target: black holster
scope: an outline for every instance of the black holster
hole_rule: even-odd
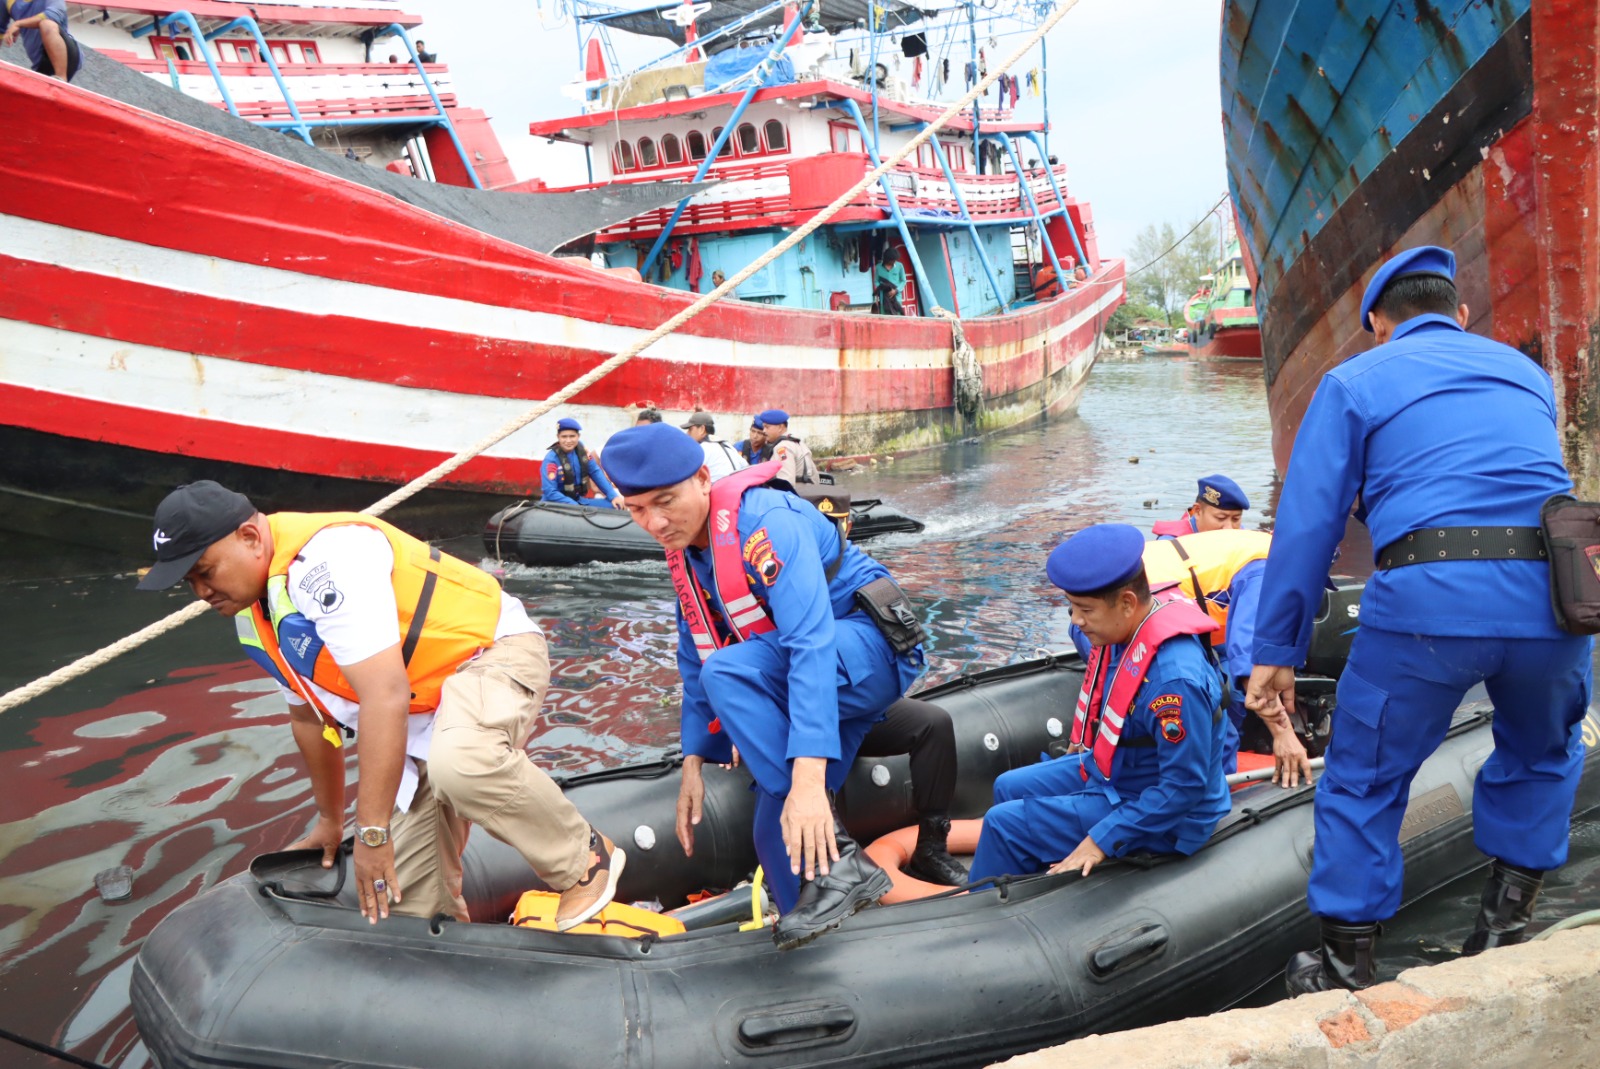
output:
[[[904,655],[926,640],[926,634],[906,595],[893,579],[885,576],[868,583],[855,592],[855,601],[872,620],[897,654]]]
[[[1563,494],[1549,498],[1541,508],[1541,526],[1549,561],[1552,606],[1558,623],[1566,631],[1576,634],[1600,634],[1600,502],[1582,502]]]

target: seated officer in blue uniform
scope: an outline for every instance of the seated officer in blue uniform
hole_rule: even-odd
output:
[[[683,682],[681,741],[685,756],[678,808],[678,835],[686,853],[692,854],[703,799],[702,764],[730,762],[734,746],[756,782],[755,846],[782,916],[773,932],[780,949],[798,946],[889,891],[890,879],[845,832],[832,811],[829,793],[839,788],[865,735],[921,673],[922,651],[914,642],[898,654],[873,619],[858,607],[857,592],[889,573],[842,535],[817,508],[793,494],[765,486],[781,465],[774,460],[711,483],[700,447],[675,427],[656,425],[623,430],[608,441],[604,461],[636,522],[665,548],[679,604],[678,664]]]
[[[581,427],[577,420],[564,416],[557,423],[558,433],[543,462],[541,477],[541,501],[597,507],[624,507],[621,498],[596,459],[587,452],[579,437]],[[588,495],[591,484],[600,490],[606,500],[598,500]]]
[[[995,782],[995,805],[987,812],[971,871],[973,881],[1004,874],[1077,871],[1086,876],[1102,859],[1140,852],[1191,854],[1202,846],[1230,806],[1222,741],[1222,680],[1207,648],[1207,637],[1217,626],[1190,601],[1179,599],[1165,605],[1153,600],[1144,572],[1142,534],[1131,526],[1105,524],[1082,530],[1050,553],[1046,568],[1050,581],[1066,592],[1072,607],[1074,642],[1090,664],[1073,727],[1072,750],[1066,756],[1002,774]],[[1126,650],[1144,648],[1157,643],[1143,670],[1122,666]],[[1127,675],[1131,702],[1115,681]],[[1156,630],[1167,616],[1166,638],[1161,641]]]
[[[1224,529],[1238,530],[1241,526],[1243,512],[1249,508],[1249,500],[1236,482],[1219,473],[1198,479],[1196,502],[1177,519],[1160,521],[1152,526],[1152,533],[1159,538],[1168,539],[1187,534]]]
[[[1494,861],[1465,954],[1521,940],[1545,872],[1566,862],[1571,809],[1582,764],[1580,723],[1591,694],[1590,639],[1565,633],[1556,622],[1538,528],[1543,501],[1571,489],[1560,446],[1551,378],[1522,352],[1464,330],[1469,315],[1454,286],[1455,256],[1443,248],[1423,247],[1398,254],[1377,272],[1362,297],[1362,323],[1378,344],[1327,372],[1312,398],[1294,444],[1261,593],[1248,706],[1266,719],[1282,718],[1293,699],[1293,666],[1303,663],[1324,574],[1351,512],[1370,529],[1378,569],[1363,592],[1360,627],[1338,686],[1331,741],[1315,802],[1315,849],[1307,900],[1322,924],[1321,948],[1292,958],[1285,977],[1291,994],[1372,984],[1377,924],[1397,912],[1404,866],[1398,839],[1413,776],[1442,740],[1467,689],[1482,681],[1495,707],[1493,752],[1479,771],[1473,795],[1475,842]]]

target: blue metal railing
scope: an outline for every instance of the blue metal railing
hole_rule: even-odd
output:
[[[289,128],[294,130],[308,146],[313,145],[311,137],[267,43],[253,17],[239,17],[204,35],[205,41],[210,41],[237,28],[246,28],[257,42],[258,52],[268,66],[295,124]]]
[[[205,38],[195,17],[187,10],[156,17],[148,27],[141,27],[132,32],[135,38],[153,34],[159,29],[172,23],[177,23],[188,27],[205,62],[222,96],[225,107],[234,117],[239,117],[239,112],[223,79],[209,48],[205,45]]]
[[[1004,142],[1018,180],[1019,188],[1029,207],[1033,219],[1039,228],[1040,243],[1056,273],[1058,284],[1063,292],[1068,288],[1068,276],[1063,271],[1051,242],[1045,230],[1045,217],[1039,210],[1037,202],[1027,180],[1027,175],[1022,166],[1013,141],[1009,136],[999,135],[999,139]],[[1065,202],[1060,202],[1059,212],[1065,216]],[[1045,168],[1049,173],[1049,166],[1046,157]]]
[[[1049,162],[1049,157],[1038,131],[1026,131],[1025,134],[1041,152],[1041,157],[1062,217],[1066,224],[1078,257],[1078,263],[1085,266],[1086,271],[1093,271],[1098,267],[1088,263],[1084,250],[1071,215],[1067,210],[1067,202],[1060,188]]]
[[[987,275],[1001,311],[1007,308],[1007,300],[1001,287],[998,274],[989,256],[975,222],[972,218],[956,177],[938,138],[934,137],[928,141],[933,148],[963,218],[967,223],[973,242]],[[952,299],[956,299],[952,289]]]

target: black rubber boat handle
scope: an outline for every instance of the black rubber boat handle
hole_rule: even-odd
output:
[[[1136,929],[1123,938],[1098,947],[1091,955],[1091,969],[1098,976],[1104,976],[1129,963],[1143,959],[1166,945],[1170,936],[1164,927],[1151,925]]]
[[[740,1040],[750,1046],[767,1047],[834,1038],[848,1032],[855,1023],[855,1012],[845,1005],[834,1004],[798,1010],[787,1010],[753,1015],[741,1021],[738,1031]]]

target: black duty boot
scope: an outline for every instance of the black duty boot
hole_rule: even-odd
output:
[[[804,945],[861,909],[875,902],[893,887],[887,873],[866,855],[864,851],[846,832],[836,817],[833,825],[839,859],[831,864],[829,873],[801,883],[795,908],[780,918],[774,928],[774,940],[779,950],[789,950]]]
[[[1285,971],[1286,988],[1290,997],[1313,992],[1341,989],[1358,990],[1371,986],[1375,981],[1375,949],[1379,928],[1377,923],[1347,924],[1321,919],[1322,936],[1320,950],[1299,953],[1290,959]]]
[[[968,872],[948,851],[948,839],[951,823],[948,818],[941,816],[926,816],[921,819],[916,848],[904,867],[905,874],[926,882],[946,886],[961,886],[969,882]]]
[[[1530,920],[1543,882],[1543,873],[1515,866],[1496,860],[1493,864],[1484,889],[1474,931],[1464,942],[1462,956],[1471,956],[1488,949],[1521,943]]]

